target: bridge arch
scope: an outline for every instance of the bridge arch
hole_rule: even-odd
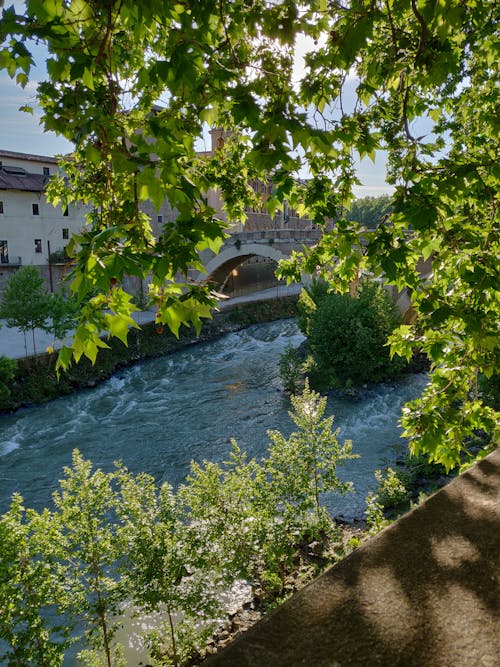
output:
[[[222,249],[220,253],[207,262],[205,267],[208,278],[225,267],[230,271],[251,257],[256,256],[262,257],[273,260],[277,262],[288,257],[287,255],[273,245],[260,243],[246,243],[238,248],[236,245],[227,246]]]

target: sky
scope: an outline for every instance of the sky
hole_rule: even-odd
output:
[[[51,132],[45,132],[40,124],[41,113],[36,102],[36,93],[37,83],[43,79],[45,74],[45,53],[42,46],[32,45],[32,53],[37,66],[32,69],[28,85],[23,89],[12,80],[4,70],[0,71],[0,149],[39,155],[54,156],[72,151],[72,144],[64,138]],[[363,185],[355,190],[356,197],[377,196],[390,192],[391,188],[385,182],[385,157],[384,153],[378,153],[374,163],[366,157],[359,165],[358,175]],[[30,114],[18,109],[24,105],[28,105],[34,107],[34,113]],[[306,52],[308,46],[304,44],[301,51]]]

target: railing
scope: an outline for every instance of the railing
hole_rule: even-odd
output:
[[[306,241],[317,242],[320,238],[322,233],[320,229],[311,229],[307,230],[301,229],[266,229],[253,231],[232,233],[229,239],[226,240],[226,244],[235,243],[239,240],[241,243],[263,240],[267,241],[271,237],[277,241]]]

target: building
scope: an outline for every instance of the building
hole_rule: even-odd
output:
[[[51,176],[58,172],[57,158],[28,154],[0,150],[0,289],[11,273],[22,265],[38,265],[48,287],[54,289],[59,282],[64,271],[64,249],[72,235],[81,230],[84,222],[84,209],[80,206],[71,206],[64,210],[53,206],[46,201],[45,190]]]
[[[259,180],[252,180],[249,184],[260,200],[260,205],[246,208],[247,219],[243,228],[241,223],[234,224],[230,227],[229,232],[293,229],[307,230],[312,228],[312,222],[310,218],[301,216],[285,202],[283,210],[276,211],[273,217],[268,213],[264,203],[272,193],[273,184],[271,176],[266,182]],[[212,157],[218,149],[222,148],[227,138],[231,136],[231,132],[218,128],[214,128],[210,131],[211,139],[211,150],[198,154],[202,156]],[[222,203],[217,191],[209,190],[207,198],[208,204],[216,210],[218,216],[227,219],[222,209]]]
[[[72,235],[81,231],[85,223],[85,218],[88,208],[82,205],[72,205],[65,209],[53,206],[46,200],[45,193],[46,187],[51,177],[59,172],[58,161],[55,157],[27,154],[4,150],[0,150],[0,292],[12,271],[16,270],[23,265],[33,265],[38,266],[48,289],[53,291],[58,289],[64,276],[68,269],[64,250]],[[141,208],[151,217],[153,232],[159,234],[164,223],[175,218],[174,213],[169,203],[165,202],[157,212],[151,202],[144,202]]]
[[[45,191],[50,178],[59,171],[57,158],[0,150],[0,294],[10,274],[24,264],[38,266],[48,289],[53,291],[58,289],[64,276],[68,270],[64,250],[72,235],[81,231],[85,223],[86,207],[82,205],[72,205],[65,209],[53,206],[46,200]],[[300,217],[286,206],[271,218],[265,207],[265,202],[273,190],[272,179],[265,183],[258,180],[249,184],[259,196],[262,204],[246,211],[248,217],[244,227],[245,231],[290,229],[311,229],[311,220]],[[157,212],[152,203],[148,201],[141,204],[141,209],[150,216],[153,233],[159,236],[165,223],[175,219],[176,213],[167,200]],[[211,150],[198,155],[212,157],[230,134],[218,127],[211,131]],[[226,218],[217,190],[208,190],[207,201],[222,219]],[[230,232],[244,231],[241,223],[231,224]],[[126,286],[135,291],[140,288],[132,284]]]

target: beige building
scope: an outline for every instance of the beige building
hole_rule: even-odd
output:
[[[64,260],[64,250],[72,235],[81,231],[85,223],[85,216],[88,209],[82,205],[72,205],[66,209],[52,206],[45,198],[45,189],[51,177],[59,172],[58,162],[55,157],[28,154],[4,150],[0,150],[0,292],[11,272],[23,265],[37,265],[49,290],[57,289],[68,268]],[[141,208],[150,216],[154,233],[159,234],[164,223],[175,218],[175,214],[168,202],[164,203],[159,211],[155,210],[151,202],[144,202]]]
[[[55,260],[64,257],[64,249],[72,235],[82,229],[84,218],[84,209],[80,206],[72,206],[64,210],[53,206],[45,200],[45,189],[51,176],[58,172],[57,159],[53,157],[19,153],[0,149],[0,286],[7,280],[11,271],[22,265],[38,265],[50,288],[49,254],[53,257],[53,265],[52,286],[59,281],[63,268],[63,262]],[[60,264],[60,269],[56,268],[56,264]]]

